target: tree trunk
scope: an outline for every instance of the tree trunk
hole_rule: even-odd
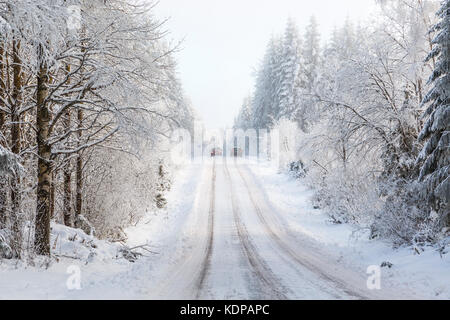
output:
[[[82,155],[81,151],[80,151],[77,156],[76,163],[76,213],[75,211],[76,216],[79,216],[82,212],[82,192],[83,182],[82,178],[83,164]],[[79,141],[81,141],[82,131],[81,132],[83,120],[83,111],[79,108],[77,114],[78,122],[78,137]]]
[[[51,180],[50,185],[50,219],[54,219],[55,207],[55,190],[57,174],[57,170],[52,168],[50,176]],[[53,83],[54,79],[54,78],[51,73],[48,73],[47,78],[47,82],[46,87],[47,87]],[[49,110],[50,118],[53,113],[53,105],[49,105]]]
[[[21,141],[20,110],[22,95],[22,62],[20,56],[20,41],[13,40],[12,46],[13,58],[13,87],[11,113],[11,151],[16,154],[19,154],[21,150]],[[22,242],[22,217],[20,211],[20,204],[21,200],[20,191],[20,176],[12,177],[11,184],[11,191],[12,221],[12,231],[13,233],[12,248],[16,257],[20,257]]]
[[[50,177],[51,178],[50,187],[50,218],[52,219],[54,218],[55,204],[55,179],[57,175],[57,173],[56,172],[52,170]]]
[[[4,99],[5,98],[6,86],[6,77],[4,59],[4,46],[2,42],[0,42],[0,98]],[[5,112],[0,110],[0,132],[3,136],[0,135],[0,145],[4,146],[3,140],[5,133],[3,127],[6,121],[6,114]],[[1,99],[0,100],[0,108],[5,108],[5,106]]]
[[[71,167],[70,162],[69,162],[65,165],[63,175],[64,173],[64,189],[63,210],[64,224],[67,226],[71,227],[73,226],[71,204]]]
[[[64,182],[64,190],[63,209],[64,225],[71,227],[73,226],[72,215],[72,209],[71,202],[72,198],[71,181],[71,170],[72,170],[71,166],[70,155],[66,155],[65,158],[66,163],[63,170]],[[66,132],[70,131],[71,121],[71,111],[72,110],[68,109],[65,114],[64,125]],[[70,73],[70,66],[69,63],[66,67],[67,73]]]
[[[79,151],[77,155],[76,162],[76,196],[75,219],[76,223],[78,216],[82,214],[82,197],[83,179],[82,174],[83,176],[83,166],[82,151]],[[77,133],[78,137],[78,145],[80,145],[82,136],[83,120],[84,116],[83,111],[80,107],[77,111],[78,129]],[[86,30],[84,25],[81,29],[81,34],[84,39]],[[81,53],[85,54],[85,49],[83,46],[81,49]]]
[[[2,178],[0,180],[0,230],[6,226],[6,216],[7,194],[7,186],[6,179]],[[6,86],[6,74],[4,71],[4,47],[2,42],[0,42],[0,97],[4,99],[5,95]],[[6,113],[0,110],[0,146],[5,146],[4,140],[6,136],[6,130],[5,132],[4,127],[6,120]],[[1,99],[0,100],[0,109],[5,107],[5,106]]]
[[[13,87],[12,98],[11,123],[11,151],[16,154],[19,154],[21,149],[20,122],[20,117],[19,110],[21,103],[22,79],[21,60],[19,55],[20,47],[20,42],[13,41]],[[11,196],[13,208],[13,214],[16,215],[18,214],[18,208],[20,203],[18,186],[20,182],[18,176],[13,183]]]
[[[38,175],[36,221],[35,232],[35,249],[37,254],[44,255],[50,255],[50,199],[51,177],[51,164],[50,160],[51,154],[51,149],[48,141],[49,133],[50,111],[45,100],[48,93],[48,73],[47,68],[42,56],[42,47],[39,47],[39,56],[41,60],[39,63],[39,71],[37,79],[37,110],[36,114],[37,132],[38,162]]]

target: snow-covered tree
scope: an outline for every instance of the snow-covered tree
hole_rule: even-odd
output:
[[[235,119],[235,123],[234,127],[237,128],[243,129],[245,130],[249,128],[254,128],[253,124],[254,118],[253,111],[253,107],[252,96],[250,95],[244,99],[242,106],[236,120]]]
[[[282,46],[281,37],[273,36],[268,45],[264,58],[256,75],[254,99],[253,98],[254,112],[254,125],[258,128],[267,128],[272,126],[277,115],[278,117],[277,111],[279,107],[279,102],[278,95],[280,84],[280,76],[279,72],[280,68],[282,53]]]
[[[311,15],[310,21],[306,29],[304,38],[302,55],[303,59],[303,70],[307,81],[306,86],[310,91],[313,87],[315,82],[318,75],[318,71],[320,70],[320,35],[318,29],[318,25],[315,17]]]
[[[311,16],[310,21],[306,28],[302,51],[302,64],[296,87],[296,93],[294,96],[295,104],[297,107],[293,119],[295,119],[302,130],[306,132],[310,126],[317,118],[316,102],[314,96],[320,70],[322,69],[321,61],[322,59],[320,49],[320,35],[318,29],[318,25],[314,16]]]
[[[441,6],[442,7],[438,10],[439,22],[430,30],[437,33],[433,41],[433,48],[426,60],[436,59],[436,65],[428,81],[433,86],[424,98],[422,103],[429,104],[424,114],[426,121],[422,130],[419,136],[419,140],[426,141],[424,147],[417,160],[422,163],[419,179],[423,180],[424,188],[427,198],[433,209],[440,214],[440,219],[444,226],[450,226],[450,0],[443,0]]]
[[[279,73],[280,85],[278,93],[279,105],[275,112],[278,117],[276,118],[283,117],[290,118],[294,116],[296,111],[299,106],[298,104],[299,98],[298,99],[299,88],[305,85],[304,80],[300,78],[303,74],[301,72],[302,58],[301,54],[302,48],[302,41],[299,32],[295,23],[292,19],[288,19],[283,41],[283,49]]]

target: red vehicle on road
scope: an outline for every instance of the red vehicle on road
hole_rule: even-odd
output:
[[[234,147],[233,149],[232,147],[231,154],[229,154],[233,157],[242,157],[243,155],[243,150],[240,148]]]
[[[211,157],[220,156],[222,156],[222,149],[220,148],[213,148],[211,151]]]

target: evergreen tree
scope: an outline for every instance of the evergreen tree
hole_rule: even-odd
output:
[[[432,42],[434,46],[427,58],[429,60],[435,58],[437,61],[433,72],[427,83],[434,85],[424,98],[423,104],[429,104],[424,114],[427,119],[423,128],[419,136],[419,141],[426,141],[421,153],[417,160],[422,163],[419,178],[424,184],[424,191],[433,210],[440,214],[440,218],[444,225],[450,226],[450,208],[449,204],[450,192],[450,0],[444,0],[437,14],[441,20],[430,30],[438,32]]]
[[[309,25],[307,26],[305,35],[304,40],[303,53],[304,65],[303,67],[307,82],[306,84],[307,88],[311,89],[316,79],[319,67],[320,57],[320,35],[318,29],[318,25],[316,20],[314,16],[311,16]]]
[[[238,128],[246,130],[246,129],[255,127],[253,126],[254,121],[252,98],[251,94],[249,96],[245,98],[239,114],[235,122],[235,127]]]
[[[276,118],[279,103],[277,94],[280,83],[279,75],[282,50],[282,46],[281,39],[277,37],[272,37],[267,48],[263,61],[257,75],[253,102],[254,118],[254,125],[258,128],[266,128],[271,126]]]
[[[314,16],[311,16],[309,25],[306,28],[302,52],[303,64],[300,69],[295,88],[294,102],[297,107],[296,108],[295,114],[292,118],[296,120],[300,128],[306,133],[312,121],[313,115],[317,112],[314,110],[315,102],[313,96],[320,66],[320,62],[321,58],[320,53],[320,35],[318,29],[318,25]]]
[[[285,32],[283,46],[283,53],[280,74],[280,87],[278,92],[279,100],[278,112],[275,114],[280,114],[281,117],[291,118],[294,114],[298,106],[296,103],[296,95],[298,86],[302,86],[302,81],[298,78],[301,76],[300,69],[302,61],[301,56],[301,52],[302,42],[298,31],[294,21],[289,18]]]

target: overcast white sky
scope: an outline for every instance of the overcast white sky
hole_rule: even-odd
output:
[[[179,75],[187,95],[208,129],[231,126],[244,98],[253,87],[253,71],[262,57],[271,34],[283,32],[288,16],[298,21],[301,32],[312,14],[317,18],[323,38],[330,34],[334,26],[340,24],[348,17],[355,21],[363,21],[367,19],[374,5],[374,0],[161,0],[154,12],[158,18],[171,18],[165,27],[171,31],[170,38],[176,40],[185,39],[182,45],[182,50],[175,55],[179,64]]]

